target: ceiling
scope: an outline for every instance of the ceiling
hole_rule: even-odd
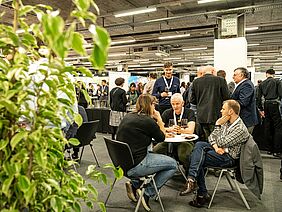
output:
[[[248,43],[248,56],[255,67],[257,71],[264,71],[266,68],[273,67],[277,70],[282,70],[282,0],[224,0],[203,4],[198,4],[198,0],[95,0],[101,12],[97,20],[98,24],[104,26],[110,34],[113,42],[128,41],[128,43],[113,43],[110,49],[106,70],[116,70],[122,68],[128,68],[129,71],[135,73],[144,73],[161,68],[164,61],[172,61],[179,72],[190,70],[196,70],[197,66],[209,64],[213,65],[213,44],[215,37],[215,31],[218,29],[221,16],[229,14],[245,15],[245,29],[252,27],[257,27],[256,30],[245,31],[245,35]],[[30,4],[39,3],[48,4],[56,8],[60,8],[63,16],[67,19],[69,13],[72,8],[71,0],[50,0],[46,1],[40,0],[25,0],[22,2]],[[156,11],[144,14],[116,18],[114,15],[121,11],[145,7],[156,7]],[[5,16],[1,23],[12,24],[12,11],[9,0],[4,5],[0,7],[1,11],[6,10]],[[71,53],[70,58],[66,59],[76,65],[83,65],[91,68],[89,63],[84,62],[84,58],[78,58],[75,53]],[[81,26],[77,24],[77,30],[84,34],[86,40],[90,40],[91,35],[89,31]],[[184,35],[188,37],[165,39],[158,39],[161,36]],[[182,51],[184,49],[199,48],[203,47],[206,49]],[[30,14],[32,22],[34,17]]]

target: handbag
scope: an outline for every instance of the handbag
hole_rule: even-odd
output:
[[[126,114],[126,112],[116,111],[112,111],[111,109],[110,113],[109,124],[111,126],[115,126],[115,127],[119,126],[120,123],[123,118]]]

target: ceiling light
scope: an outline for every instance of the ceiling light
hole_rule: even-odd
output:
[[[112,40],[111,45],[114,45],[128,43],[133,43],[137,41],[134,39],[130,39],[132,40],[127,40],[113,41]]]
[[[258,43],[254,43],[252,44],[248,44],[248,46],[257,46],[261,44]]]
[[[110,57],[124,56],[127,54],[125,53],[113,53],[108,55]]]
[[[246,26],[245,31],[249,31],[258,30],[258,27],[247,27]]]
[[[185,48],[181,50],[186,51],[192,51],[201,50],[205,50],[208,48],[206,47],[198,47],[194,48],[189,48],[185,49]]]
[[[222,1],[220,0],[198,0],[198,4],[210,3],[211,2]]]
[[[130,10],[122,11],[114,13],[114,16],[117,17],[122,17],[134,15],[146,13],[153,12],[157,10],[157,8],[155,7],[140,7],[142,8],[138,8]]]
[[[161,40],[166,39],[172,39],[179,38],[188,37],[191,35],[189,34],[182,34],[178,35],[174,35],[166,36],[161,36],[157,38],[159,39],[163,39]]]
[[[163,67],[163,63],[154,63],[156,64],[152,64],[149,66],[154,66],[158,67],[159,66]]]
[[[179,62],[181,63],[177,63],[177,65],[191,65],[195,63],[193,62]]]
[[[148,62],[150,60],[148,59],[134,59],[133,62]]]
[[[166,58],[163,58],[163,60],[181,60],[183,58],[179,57],[170,57]]]

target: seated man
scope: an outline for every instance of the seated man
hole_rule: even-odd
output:
[[[171,102],[172,108],[164,111],[162,115],[162,119],[165,125],[165,128],[168,133],[177,133],[193,134],[195,127],[195,119],[194,112],[190,109],[184,107],[184,101],[182,95],[179,93],[174,93],[171,98]],[[169,145],[173,145],[173,151],[172,153],[176,159],[178,159],[187,171],[188,165],[188,156],[189,158],[195,144],[191,142],[181,142],[179,143],[172,143]],[[153,150],[154,152],[162,154],[168,154],[168,143],[163,142],[156,145]],[[181,119],[187,119],[187,128],[180,128],[177,123],[181,123]],[[173,128],[169,126],[169,120],[173,120],[174,122]]]
[[[191,156],[191,163],[189,169],[188,179],[185,185],[185,190],[180,193],[180,195],[185,195],[197,189],[197,183],[198,185],[198,189],[196,198],[192,201],[189,204],[195,207],[200,207],[209,201],[209,196],[206,189],[204,173],[204,168],[208,166],[229,167],[235,165],[235,160],[239,158],[241,146],[244,143],[248,140],[249,134],[247,129],[239,115],[240,110],[240,106],[238,102],[234,100],[228,100],[223,103],[221,111],[222,115],[223,116],[216,121],[215,129],[208,138],[208,142],[196,142],[193,152]]]
[[[118,127],[117,136],[117,140],[127,143],[130,147],[134,160],[134,166],[127,172],[127,176],[134,178],[157,173],[154,178],[158,189],[159,189],[173,176],[177,169],[176,161],[170,157],[163,155],[148,152],[148,147],[151,143],[153,138],[157,142],[162,142],[165,138],[165,129],[159,112],[155,110],[154,105],[155,99],[150,95],[143,94],[138,97],[136,105],[136,112],[126,114]],[[126,183],[127,195],[132,201],[137,202],[136,193],[140,195],[141,193],[140,187],[142,182],[135,179]],[[145,189],[144,198],[142,199],[142,203],[146,211],[150,211],[149,198],[154,198],[156,194],[152,181]]]

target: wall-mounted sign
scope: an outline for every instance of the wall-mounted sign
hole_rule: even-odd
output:
[[[236,35],[237,37],[238,31],[237,14],[229,14],[231,15],[226,15],[222,16],[221,32],[221,36],[231,36]]]

